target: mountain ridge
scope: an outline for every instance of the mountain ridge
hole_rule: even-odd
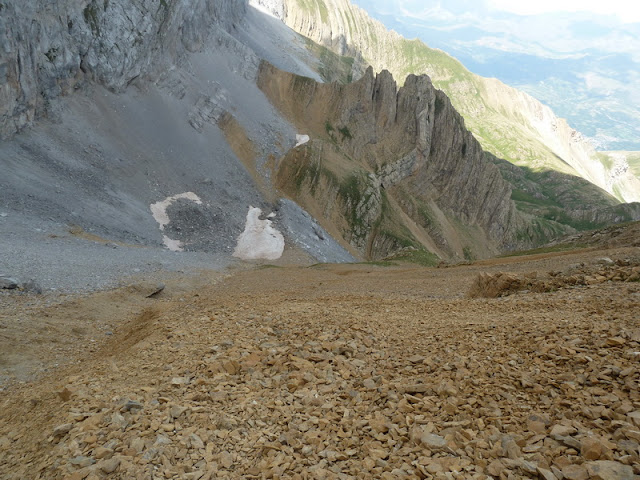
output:
[[[549,197],[539,179],[516,170],[507,184],[503,165],[483,151],[448,98],[426,75],[406,77],[402,88],[389,72],[374,73],[359,60],[341,57],[303,37],[246,2],[199,0],[194,4],[181,0],[150,9],[132,0],[103,2],[70,0],[47,8],[43,0],[30,0],[23,11],[14,8],[2,20],[19,33],[4,51],[0,65],[9,65],[13,74],[0,88],[12,101],[2,113],[2,127],[9,138],[0,142],[0,159],[4,171],[0,183],[2,262],[23,272],[47,263],[48,249],[64,246],[75,263],[78,250],[69,232],[86,232],[83,237],[150,249],[174,248],[184,255],[206,253],[229,261],[244,230],[262,224],[264,232],[280,229],[286,244],[281,258],[330,262],[379,259],[398,254],[427,264],[485,258],[507,250],[532,247],[579,228],[630,219],[640,214],[602,194],[576,196]],[[37,257],[33,262],[17,262],[25,252],[17,237],[22,235]],[[594,209],[591,217],[567,204],[569,200]],[[552,180],[562,188],[572,178],[558,173]],[[31,32],[30,14],[45,27]],[[157,204],[166,206],[161,221],[154,215]],[[28,35],[31,40],[18,45],[17,37]]]
[[[289,152],[277,167],[277,185],[307,209],[314,210],[312,198],[316,199],[323,217],[367,258],[382,258],[403,247],[425,248],[422,238],[445,258],[463,258],[465,248],[475,256],[481,257],[535,243],[534,236],[527,241],[518,233],[526,224],[510,198],[510,185],[502,179],[497,168],[485,160],[482,148],[464,127],[464,123],[443,92],[435,89],[427,76],[409,76],[400,89],[389,72],[384,71],[374,77],[372,67],[357,81],[348,85],[323,84],[275,69],[263,63],[258,79],[258,85],[271,101],[302,131],[309,133],[314,140]],[[458,222],[473,230],[475,241],[463,233]]]
[[[495,79],[488,79],[472,74],[459,62],[442,51],[429,48],[419,40],[406,40],[398,32],[389,31],[379,22],[369,17],[365,11],[347,0],[260,0],[293,29],[319,43],[323,44],[339,53],[356,57],[355,65],[370,64],[377,70],[388,69],[399,79],[411,73],[428,73],[437,87],[443,89],[450,97],[486,150],[515,164],[537,168],[549,168],[585,178],[623,202],[640,201],[640,180],[626,171],[618,175],[619,170],[609,170],[598,158],[594,149],[582,135],[567,124],[566,120],[556,117],[551,110],[527,94],[512,88]],[[283,5],[279,10],[276,6],[278,1]]]

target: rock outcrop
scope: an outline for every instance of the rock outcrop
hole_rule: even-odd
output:
[[[246,0],[155,0],[147,2],[136,2],[132,0],[92,0],[49,2],[42,0],[7,1],[3,2],[0,17],[0,138],[7,138],[48,111],[52,100],[77,88],[86,80],[94,80],[114,91],[119,91],[138,79],[154,78],[182,58],[185,52],[194,52],[203,46],[213,25],[219,24],[228,29],[246,13]]]
[[[367,13],[347,0],[256,0],[269,3],[272,10],[289,26],[303,35],[344,55],[355,57],[354,72],[363,65],[372,65],[376,71],[387,69],[400,80],[411,74],[427,73],[436,87],[442,89],[451,99],[457,110],[465,117],[468,127],[476,136],[485,150],[519,165],[537,168],[549,168],[584,178],[624,202],[638,201],[640,197],[640,184],[629,180],[628,176],[620,179],[606,162],[602,162],[592,146],[583,136],[536,99],[495,79],[490,79],[474,75],[455,59],[436,49],[431,49],[418,40],[407,40],[396,32],[387,30],[383,24],[369,17]]]
[[[281,162],[278,172],[279,186],[300,201],[306,208],[318,212],[335,226],[350,243],[368,257],[380,258],[403,246],[411,246],[434,251],[444,258],[463,258],[465,248],[475,248],[474,256],[482,256],[519,247],[529,246],[537,240],[519,233],[528,223],[517,211],[511,197],[511,188],[494,165],[487,161],[480,145],[469,131],[445,94],[434,87],[428,76],[409,75],[403,87],[398,88],[391,74],[386,70],[375,76],[370,67],[359,81],[348,85],[324,84],[281,71],[263,62],[257,84],[278,108],[302,131],[308,132],[314,141],[291,151]],[[395,241],[385,241],[385,237],[395,237]],[[336,210],[341,212],[340,218],[336,218]]]

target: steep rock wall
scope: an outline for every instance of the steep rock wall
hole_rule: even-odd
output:
[[[194,52],[203,45],[212,27],[216,24],[228,29],[246,13],[246,0],[155,0],[144,2],[129,0],[66,0],[55,2],[43,0],[4,0],[0,20],[0,138],[7,138],[49,110],[50,101],[80,86],[84,80],[93,80],[115,91],[119,91],[141,76],[153,78],[179,60],[185,52]]]
[[[585,178],[621,201],[637,201],[640,195],[637,184],[618,176],[599,160],[593,147],[583,136],[536,99],[495,79],[484,78],[473,74],[456,60],[439,50],[429,48],[418,40],[407,40],[396,32],[387,30],[383,24],[369,17],[367,13],[347,0],[256,0],[270,3],[272,11],[280,16],[285,23],[301,34],[342,54],[356,57],[354,69],[361,64],[372,65],[376,71],[387,69],[398,78],[404,78],[411,73],[427,73],[437,87],[447,93],[456,108],[466,119],[469,127],[487,151],[517,164],[538,168],[549,168]]]
[[[364,249],[375,243],[382,212],[397,205],[413,223],[405,221],[403,229],[412,233],[412,237],[420,243],[421,233],[433,240],[433,233],[440,233],[442,238],[451,240],[450,232],[467,228],[476,229],[478,245],[484,243],[480,256],[530,245],[536,240],[519,234],[527,222],[516,210],[511,198],[511,187],[501,176],[497,168],[485,160],[482,148],[465,126],[463,120],[444,93],[434,88],[428,76],[409,76],[402,88],[398,88],[391,74],[385,71],[375,76],[370,67],[359,81],[348,85],[320,84],[306,78],[283,72],[263,62],[258,78],[258,85],[268,97],[300,130],[325,141],[324,146],[306,146],[288,156],[281,166],[287,173],[280,177],[280,185],[286,187],[286,182],[295,183],[298,191],[307,182],[310,197],[321,193],[322,214],[327,218],[335,216],[327,206],[341,204],[347,221],[351,215],[358,221],[342,223],[352,230],[345,236],[352,245],[371,257],[380,256]],[[428,232],[417,209],[406,208],[403,195],[410,198],[409,203],[429,206],[441,220],[436,232]],[[441,251],[446,256],[460,256],[460,248],[446,251],[446,241]]]

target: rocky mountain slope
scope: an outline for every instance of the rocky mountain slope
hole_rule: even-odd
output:
[[[180,268],[163,253],[163,245],[184,251],[183,264],[220,265],[220,258],[230,259],[251,206],[261,208],[265,215],[278,210],[273,222],[287,235],[286,256],[300,248],[322,262],[354,259],[293,202],[280,202],[268,180],[267,161],[282,155],[295,144],[296,131],[270,104],[254,83],[261,57],[283,68],[319,78],[307,64],[317,62],[304,48],[304,41],[285,26],[242,2],[208,1],[142,4],[125,0],[107,2],[3,2],[1,65],[7,75],[0,77],[2,96],[0,122],[4,138],[0,143],[0,242],[2,273],[36,278],[48,288],[101,285],[123,273],[121,259],[130,258],[131,269]],[[58,263],[74,265],[70,278],[55,279]],[[169,220],[159,220],[151,209],[160,204]],[[96,276],[93,264],[99,259],[101,272]],[[190,252],[206,252],[213,257],[202,257]]]
[[[465,118],[468,127],[486,150],[515,164],[535,169],[550,169],[584,178],[624,202],[640,201],[640,180],[626,168],[615,168],[600,159],[591,145],[562,119],[556,117],[552,111],[529,95],[507,86],[495,79],[484,78],[471,73],[459,62],[441,51],[429,48],[418,40],[407,40],[369,17],[365,11],[345,0],[261,0],[270,5],[273,12],[295,30],[341,54],[356,57],[355,65],[370,64],[375,70],[388,69],[400,80],[411,74],[428,73],[436,87],[447,93],[455,107]]]
[[[486,160],[479,144],[464,127],[464,123],[443,92],[436,90],[427,76],[410,76],[400,89],[389,72],[384,71],[375,77],[370,67],[361,79],[348,85],[323,84],[262,64],[257,84],[267,96],[300,130],[308,133],[313,140],[290,151],[278,164],[277,185],[312,213],[328,222],[327,228],[338,233],[368,258],[382,258],[404,247],[425,248],[443,258],[483,257],[541,240],[523,232],[529,224],[516,210],[510,198],[510,185],[502,179],[498,169]]]
[[[403,255],[423,263],[487,257],[506,250],[533,246],[574,229],[584,220],[599,225],[633,218],[638,212],[618,208],[614,200],[579,198],[586,211],[567,211],[556,194],[549,202],[539,180],[516,168],[512,171],[484,152],[444,93],[436,89],[427,76],[410,76],[401,89],[389,73],[362,72],[361,60],[343,57],[294,33],[278,20],[249,3],[214,0],[163,2],[153,5],[124,0],[104,2],[87,1],[52,4],[36,1],[6,4],[2,19],[2,97],[0,157],[3,174],[0,178],[0,260],[5,272],[38,279],[48,288],[91,288],[111,282],[129,264],[138,272],[184,265],[223,264],[233,257],[332,262]],[[69,266],[69,278],[56,279],[61,266]],[[324,84],[321,79],[335,79],[338,83]],[[180,255],[168,258],[166,248]]]

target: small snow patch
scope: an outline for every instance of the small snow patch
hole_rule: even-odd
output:
[[[154,218],[158,223],[161,231],[164,231],[165,226],[169,224],[170,220],[166,210],[171,204],[177,200],[182,199],[190,200],[199,205],[202,204],[201,200],[193,191],[184,193],[168,197],[161,201],[150,205],[150,209]],[[169,250],[178,252],[183,251],[183,242],[171,239],[165,235],[163,235],[163,243]]]
[[[180,252],[184,251],[183,246],[184,246],[183,242],[179,240],[175,240],[170,238],[165,235],[163,235],[163,244],[170,250],[176,252]]]
[[[309,142],[310,141],[310,137],[307,135],[301,134],[297,134],[296,137],[296,142],[297,142],[295,146],[296,147],[303,145]]]
[[[260,259],[275,260],[281,257],[284,250],[285,244],[283,235],[276,229],[272,225],[272,221],[268,218],[273,218],[274,214],[270,214],[267,219],[261,220],[262,209],[250,206],[246,221],[245,229],[239,237],[237,245],[234,251],[233,256],[246,260],[255,260]]]
[[[175,201],[181,199],[190,200],[197,204],[202,204],[201,200],[193,191],[184,193],[168,197],[164,200],[150,205],[151,212],[154,218],[158,223],[162,231],[170,221],[170,220],[166,211],[169,206]]]

